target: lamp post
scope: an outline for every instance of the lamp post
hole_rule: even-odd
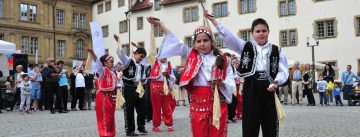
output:
[[[130,35],[131,37],[130,33],[131,35],[130,30],[130,23],[131,11],[130,10],[126,12],[125,13],[128,24],[128,42],[129,48],[130,50],[131,39]]]
[[[56,7],[55,9],[57,2],[57,0],[50,0],[49,3],[50,5],[51,3],[53,10],[53,14],[52,12],[53,16],[53,32],[54,30],[53,34],[54,38],[53,43],[54,49],[53,53],[54,55],[53,57],[55,61],[56,59],[56,22],[55,24],[56,18],[56,11],[55,13]]]
[[[316,40],[316,45],[310,45],[309,38],[308,36],[306,39],[306,41],[307,47],[311,47],[312,49],[312,75],[313,79],[312,83],[313,85],[313,89],[316,87],[314,87],[315,85],[315,57],[314,48],[315,46],[319,46],[319,42],[318,39],[314,39]]]

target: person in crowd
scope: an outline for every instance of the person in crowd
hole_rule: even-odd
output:
[[[71,111],[76,111],[79,109],[76,109],[77,99],[78,94],[77,94],[75,89],[76,89],[75,81],[76,79],[76,74],[79,70],[79,67],[78,66],[74,66],[73,68],[73,72],[70,75],[70,91],[72,99],[71,102]]]
[[[145,94],[146,106],[147,110],[146,108],[146,122],[148,122],[152,121],[153,114],[153,110],[151,100],[151,85],[150,87],[151,83],[150,76],[152,66],[148,64],[147,65],[145,71],[145,80],[146,78],[144,85]]]
[[[315,101],[312,90],[312,86],[313,80],[312,75],[310,70],[310,66],[311,65],[307,64],[304,67],[303,77],[302,75],[303,82],[304,94],[306,94],[308,102],[307,106],[315,106]]]
[[[268,41],[269,31],[269,26],[265,19],[258,18],[253,21],[251,27],[251,35],[254,39],[249,41],[245,41],[241,39],[236,35],[231,32],[218,22],[214,16],[209,15],[207,10],[204,11],[204,16],[211,21],[218,31],[220,37],[223,41],[225,46],[241,55],[241,64],[238,70],[240,76],[245,78],[243,89],[243,112],[242,131],[244,137],[253,137],[258,136],[261,125],[262,135],[272,137],[278,136],[278,119],[275,104],[274,92],[277,90],[278,86],[286,82],[289,74],[287,60],[284,52],[277,46],[272,44]]]
[[[188,95],[186,90],[182,88],[179,87],[181,75],[183,71],[183,68],[182,68],[178,66],[177,68],[176,66],[176,72],[174,74],[176,79],[175,86],[174,84],[176,91],[177,89],[177,93],[179,94],[176,95],[177,105],[181,104],[178,102],[182,101],[183,102],[183,106],[186,106],[186,102],[185,104],[186,100],[190,101],[188,99]]]
[[[19,104],[20,102],[20,95],[21,91],[19,86],[23,79],[22,80],[22,75],[26,73],[23,72],[23,66],[21,65],[17,65],[16,68],[16,77],[15,82],[16,84],[15,97],[12,104],[10,108],[11,108],[12,111],[17,104],[19,100]]]
[[[63,111],[61,103],[62,99],[62,96],[59,89],[59,76],[60,72],[59,68],[55,65],[55,61],[53,57],[49,57],[48,60],[48,66],[46,69],[46,91],[49,92],[48,100],[51,114],[55,114],[55,109],[56,107],[59,111],[57,112],[61,113],[65,113],[67,112]],[[54,99],[54,94],[56,97],[56,102]],[[54,106],[55,104],[55,107]]]
[[[68,95],[68,84],[69,86],[68,80],[69,76],[67,72],[67,70],[65,70],[64,66],[64,62],[63,60],[59,60],[57,63],[57,65],[60,71],[59,78],[59,87],[60,93],[62,97],[62,99],[60,105],[62,105],[62,108],[64,112],[68,112],[69,111],[67,107]]]
[[[359,80],[360,80],[360,76],[358,76],[354,73],[351,71],[352,67],[351,65],[347,65],[346,67],[346,71],[343,72],[341,76],[342,88],[343,94],[343,98],[344,100],[348,100],[349,105],[351,103],[352,103],[349,97],[349,92],[354,89],[353,85],[354,83],[354,79]]]
[[[344,106],[341,99],[341,93],[340,95],[341,91],[341,88],[340,90],[339,83],[337,82],[335,82],[333,92],[334,97],[335,95],[335,100],[336,106],[340,106],[338,105],[343,106]]]
[[[327,100],[325,99],[326,97],[325,92],[327,88],[328,84],[324,79],[323,81],[323,76],[319,76],[319,79],[317,83],[317,90],[319,91],[320,105],[323,106],[323,105],[327,105]]]
[[[149,132],[145,128],[145,120],[146,112],[145,105],[146,107],[145,101],[144,92],[142,83],[144,83],[145,75],[145,69],[141,62],[147,55],[145,48],[137,48],[134,53],[133,58],[127,56],[124,50],[117,50],[117,54],[119,59],[121,63],[125,66],[123,72],[124,93],[125,105],[124,112],[125,110],[125,130],[127,136],[136,136],[138,135],[135,131],[134,108],[137,113],[137,126],[138,126],[137,130],[142,134],[146,134]]]
[[[325,67],[322,73],[322,75],[325,81],[328,83],[332,82],[334,84],[335,71],[334,70],[331,65],[327,64],[325,64]],[[329,102],[328,101],[329,105],[331,105],[333,104],[333,94],[332,89],[331,91],[327,91],[326,97]]]
[[[97,81],[95,85],[96,89],[96,99],[95,104],[96,110],[95,108],[96,113],[97,123],[98,128],[99,136],[104,137],[114,137],[116,133],[115,118],[114,113],[115,115],[115,111],[116,87],[117,77],[115,73],[111,70],[109,70],[113,67],[114,63],[114,58],[111,56],[107,54],[104,55],[99,58],[96,55],[93,50],[89,49],[88,48],[88,52],[92,55],[93,61],[95,61],[95,69],[94,67],[97,77]]]
[[[288,102],[289,90],[289,86],[290,82],[289,78],[286,82],[280,85],[279,86],[279,93],[278,95],[281,102],[285,105],[286,105],[290,102]]]
[[[182,42],[166,27],[162,21],[152,17],[148,17],[147,19],[149,23],[161,27],[166,35],[163,42],[159,53],[158,58],[165,58],[179,55],[187,59],[180,81],[180,87],[185,88],[190,92],[190,114],[192,134],[195,137],[223,136],[227,136],[227,103],[231,103],[232,99],[232,95],[235,90],[235,83],[231,69],[231,65],[228,58],[222,54],[220,50],[216,48],[211,29],[209,27],[203,26],[197,27],[193,33],[193,40],[194,48],[190,48]],[[212,90],[219,88],[217,92]]]
[[[85,80],[85,89],[84,100],[84,104],[83,108],[87,110],[91,110],[91,105],[92,99],[91,100],[92,93],[93,88],[94,90],[94,83],[93,85],[94,75],[92,74],[85,74],[84,78]]]
[[[243,112],[243,91],[242,91],[244,79],[240,77],[237,71],[239,69],[239,65],[240,61],[236,58],[235,60],[234,58],[232,65],[233,63],[234,80],[235,78],[236,88],[237,100],[236,111],[235,113],[236,119],[241,120],[242,120]]]
[[[232,101],[229,105],[228,103],[228,122],[236,123],[235,117],[236,111],[237,102],[238,98],[238,93],[235,88],[235,90],[233,92],[232,97]],[[234,82],[236,77],[237,79],[238,73],[237,75],[237,71],[231,63],[231,70],[233,74],[234,80]],[[231,59],[231,54],[227,52],[223,54],[226,56],[227,56],[230,61],[231,62],[232,62]]]
[[[39,101],[39,110],[42,111],[45,109],[45,110],[49,110],[49,102],[48,100],[49,92],[46,91],[46,71],[47,65],[46,63],[42,65],[41,64],[40,71],[40,72],[42,76],[42,82],[40,82],[41,88],[41,94],[40,92],[41,97]]]
[[[12,109],[10,107],[12,106],[14,98],[15,98],[15,92],[13,80],[13,75],[9,75],[7,78],[7,79],[5,83],[6,89],[4,103],[5,101],[4,105],[6,106],[6,111],[12,111]]]
[[[17,86],[20,88],[21,92],[21,97],[20,110],[20,114],[25,114],[23,113],[31,114],[30,109],[30,100],[32,87],[31,84],[29,77],[29,75],[25,73],[23,74],[22,75],[22,79],[23,79],[19,85]]]
[[[38,102],[41,98],[41,86],[40,82],[42,82],[42,76],[40,72],[40,68],[38,64],[34,64],[33,66],[33,70],[31,71],[29,71],[29,76],[31,80],[32,88],[31,95],[31,99],[35,101],[33,102],[34,110],[35,112],[39,110],[38,103]]]
[[[85,110],[84,107],[85,85],[85,80],[84,75],[85,73],[83,69],[80,69],[75,72],[76,79],[75,77],[75,87],[76,97],[75,102],[76,104],[77,100],[79,101],[78,106],[79,110]]]
[[[302,74],[302,70],[298,61],[296,61],[290,72],[290,77],[291,85],[292,91],[291,89],[292,95],[292,105],[294,106],[296,104],[302,105],[303,91]],[[296,93],[298,93],[298,102],[297,100]]]

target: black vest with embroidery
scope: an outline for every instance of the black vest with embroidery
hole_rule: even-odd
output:
[[[135,84],[134,81],[136,78],[137,73],[135,72],[137,72],[137,68],[136,63],[133,59],[129,59],[129,62],[125,67],[123,71],[123,82],[129,85],[133,85]],[[141,79],[144,73],[144,66],[141,64],[140,63],[141,67],[141,75],[140,77]]]
[[[246,78],[244,77],[248,77],[254,75],[256,71],[256,63],[257,53],[255,45],[248,41],[245,45],[242,53],[241,56],[240,64],[238,70],[240,76]],[[278,72],[279,63],[279,59],[280,49],[279,47],[275,45],[271,45],[271,50],[268,52],[271,53],[267,55],[267,62],[266,73],[268,78],[270,82],[273,82]]]

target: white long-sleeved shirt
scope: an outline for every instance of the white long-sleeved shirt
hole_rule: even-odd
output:
[[[169,32],[167,32],[165,37],[159,53],[158,58],[165,58],[179,55],[188,59],[191,49],[176,37],[173,33]],[[200,55],[201,58],[203,62],[200,67],[197,75],[194,77],[193,86],[210,86],[209,82],[207,81],[211,80],[211,69],[212,67],[215,63],[216,57],[213,52],[210,53],[205,55],[201,54]],[[229,63],[226,73],[226,78],[224,81],[225,86],[223,87],[219,87],[220,90],[226,99],[226,100],[229,104],[232,100],[232,94],[236,87],[231,68],[231,64]]]
[[[229,49],[234,51],[241,55],[246,43],[245,41],[239,38],[234,34],[227,29],[221,24],[218,24],[216,27],[220,34],[220,37],[224,42],[225,47],[229,48]],[[256,41],[251,41],[253,45],[255,45],[257,53],[256,64],[256,71],[266,71],[267,65],[268,67],[267,60],[267,55],[270,54],[269,52],[272,47],[270,43],[268,41],[264,46],[260,46]],[[278,81],[279,86],[280,85],[286,82],[288,78],[289,74],[288,65],[286,57],[283,51],[281,50],[280,49],[279,59],[279,63],[278,72],[275,79],[273,80]]]
[[[76,88],[81,87],[85,87],[85,80],[83,74],[79,73],[76,74],[75,84]]]

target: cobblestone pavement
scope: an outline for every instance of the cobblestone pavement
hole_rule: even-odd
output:
[[[94,137],[98,136],[95,114],[95,110],[79,111],[72,111],[66,114],[52,114],[48,111],[44,111],[22,115],[17,110],[14,112],[5,112],[0,115],[0,137],[10,137],[8,136],[20,137]],[[285,126],[281,127],[279,135],[282,137],[353,137],[360,136],[360,106],[328,106],[324,107],[316,106],[311,107],[305,106],[292,106],[288,105],[284,107],[286,114],[286,119]],[[191,137],[191,131],[189,119],[189,106],[178,106],[174,113],[174,132],[167,132],[165,127],[162,122],[162,132],[158,133],[151,132],[152,127],[152,123],[147,123],[146,127],[149,132],[148,137]],[[124,126],[124,118],[122,109],[121,110],[116,111],[116,128],[118,137],[125,137]],[[241,120],[236,123],[228,123],[228,137],[241,137]]]

